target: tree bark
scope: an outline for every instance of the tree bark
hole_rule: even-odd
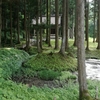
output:
[[[12,1],[10,0],[10,30],[11,42],[11,46],[13,46],[13,41],[12,28]]]
[[[1,17],[2,13],[2,6],[0,6],[0,48],[1,46],[1,35],[2,23],[2,15]],[[2,0],[0,0],[0,5],[2,5]]]
[[[89,1],[87,0],[85,0],[85,28],[86,40],[86,50],[89,50],[89,35],[88,30],[89,22],[88,24],[89,19],[88,21],[89,17]]]
[[[19,44],[20,42],[20,32],[19,19],[19,2],[18,0],[17,7],[17,31],[18,39],[17,40]]]
[[[77,36],[78,28],[77,25],[78,27],[78,23],[77,14],[78,14],[77,11],[77,0],[75,0],[75,29],[74,36],[75,38],[73,46],[77,46]]]
[[[86,72],[85,57],[85,52],[84,37],[84,0],[77,0],[78,6],[77,5],[78,19],[78,27],[77,42],[78,42],[77,45],[77,50],[78,54],[77,52],[78,62],[78,73],[79,87],[79,100],[91,100],[86,97],[90,97],[87,90],[86,77]]]
[[[68,20],[69,8],[69,0],[66,0],[66,43],[65,48],[66,52],[68,48]]]
[[[42,32],[43,29],[41,27],[40,32],[40,47],[42,51],[42,34],[43,30]],[[42,26],[42,11],[40,10],[40,22]],[[40,0],[40,9],[43,9],[42,8],[42,0]]]
[[[41,51],[40,44],[39,33],[40,29],[39,31],[37,27],[36,29],[37,41],[37,49],[39,54]],[[40,2],[39,4],[40,0],[38,0],[37,12],[36,19],[36,24],[38,28],[38,24],[39,12],[39,6]]]
[[[94,24],[93,37],[93,43],[97,41],[95,41],[96,35],[96,1],[94,0],[94,18],[93,22],[94,20]]]
[[[47,6],[46,4],[47,10],[46,15],[47,19],[47,23],[46,36],[46,44],[47,42],[48,46],[51,46],[50,40],[50,36],[51,30],[50,31],[51,28],[47,26],[50,26],[50,21],[51,17],[50,19],[51,15],[50,12],[51,14],[51,0],[46,0],[46,2]]]
[[[60,53],[63,55],[65,55],[65,47],[66,35],[66,0],[63,0],[63,9],[62,22],[62,37],[61,46]]]
[[[46,10],[47,8],[46,12],[46,16],[47,22],[46,23],[48,27],[48,19],[49,21],[48,11],[49,7],[48,9],[49,3],[48,5],[48,0],[46,0]],[[48,45],[49,41],[49,32],[47,27],[46,29],[46,42]]]
[[[100,0],[98,0],[98,44],[97,49],[100,49]]]
[[[59,47],[59,21],[58,23],[59,19],[59,7],[58,3],[59,5],[59,0],[55,0],[55,13],[56,11],[55,16],[55,49],[58,49]]]

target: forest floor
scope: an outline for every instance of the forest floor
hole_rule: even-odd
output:
[[[30,87],[32,87],[32,85],[39,87],[47,86],[51,88],[55,88],[62,87],[68,83],[68,80],[66,80],[66,77],[63,84],[62,85],[61,81],[55,79],[53,80],[47,80],[39,78],[38,76],[34,77],[35,76],[31,77],[18,77],[14,76],[12,80],[18,83],[22,83],[28,85]],[[100,55],[98,55],[99,50],[98,52],[96,49],[97,43],[94,43],[94,45],[91,41],[90,44],[90,49],[92,50],[86,51],[86,59],[93,58],[98,58],[99,60],[100,56]],[[77,55],[76,50],[76,48],[75,50],[72,46],[68,51],[69,52],[68,55],[70,55],[74,57],[76,57],[76,53]],[[54,51],[53,51],[51,47],[46,47],[43,52],[45,52],[47,55],[49,51],[50,52],[54,53],[55,52],[55,53],[59,51]],[[77,79],[78,81],[77,74],[78,74],[77,71],[73,70],[76,72],[74,74],[73,73],[71,70],[70,73],[72,74],[75,76],[77,77],[73,80],[74,79],[72,79],[74,83],[78,82]],[[45,55],[44,58],[42,57],[42,60],[41,57],[42,56],[44,56],[42,55],[36,60],[39,60],[40,64],[44,63],[43,62],[43,60],[45,64],[45,61],[43,59],[45,59]],[[31,47],[29,52],[31,52],[31,54],[34,54],[34,50],[35,52],[38,51],[32,48]],[[33,61],[32,59],[32,63],[29,59],[29,64],[34,64],[35,65],[34,59]],[[73,41],[72,42],[71,40],[70,45],[72,45]],[[50,65],[52,66],[52,64],[54,64],[52,61],[49,63],[53,63]],[[52,55],[51,58],[49,56],[49,60],[50,59],[52,59]],[[49,61],[46,61],[47,65]],[[95,51],[94,49],[95,46]],[[89,77],[88,75],[87,77]],[[73,64],[74,66],[74,63]]]
[[[21,83],[25,84],[30,87],[34,86],[33,85],[38,87],[42,87],[46,86],[50,88],[56,88],[63,87],[61,83],[60,85],[60,81],[59,84],[54,80],[43,80],[39,78],[35,77],[28,78],[26,77],[27,78],[23,77],[22,79],[14,77],[13,81],[18,82],[16,83]],[[66,85],[68,81],[66,81],[65,83]]]
[[[73,40],[69,40],[70,44],[69,45],[70,47],[66,53],[67,56],[63,57],[58,53],[60,51],[58,50],[54,50],[54,46],[50,47],[48,47],[45,43],[44,46],[43,51],[41,54],[37,54],[37,50],[35,47],[31,47],[27,54],[25,51],[21,50],[14,49],[12,48],[8,48],[0,49],[0,95],[1,100],[55,100],[56,97],[56,100],[78,100],[79,91],[78,90],[79,86],[78,88],[77,69],[77,57],[76,48],[72,46],[73,44]],[[96,50],[97,43],[94,43],[90,42],[90,50],[88,51],[86,51],[86,59],[91,59],[95,58],[100,59],[100,51],[98,50]],[[95,97],[95,88],[97,85],[99,89],[100,87],[100,82],[98,81],[87,80],[88,88],[90,93],[92,97]],[[51,41],[53,45],[54,45],[54,41]]]

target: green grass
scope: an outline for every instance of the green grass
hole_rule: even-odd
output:
[[[91,51],[86,51],[86,56],[87,60],[89,58],[95,58],[100,59],[100,50],[89,50]]]

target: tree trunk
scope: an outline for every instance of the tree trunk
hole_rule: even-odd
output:
[[[30,44],[30,14],[28,12],[27,24],[27,38],[26,47],[28,51]]]
[[[62,22],[62,37],[61,46],[60,53],[63,55],[65,55],[65,47],[66,35],[66,0],[63,0],[63,9]]]
[[[85,28],[86,40],[86,50],[89,50],[89,35],[88,30],[89,22],[88,24],[89,19],[88,21],[89,15],[89,1],[87,0],[85,0]]]
[[[48,46],[51,46],[50,39],[50,34],[51,30],[50,32],[50,27],[48,29],[48,26],[50,26],[50,20],[51,14],[50,15],[51,11],[51,0],[46,0],[47,2],[46,1],[47,5],[46,8],[47,6],[46,18],[47,16],[47,23],[46,36],[46,44],[47,42]]]
[[[93,44],[95,42],[96,34],[96,1],[94,0],[94,24],[93,37]]]
[[[100,0],[98,0],[98,44],[97,49],[100,49]]]
[[[37,41],[37,49],[39,54],[41,52],[40,43],[39,35],[40,29],[39,31],[37,27],[36,29]],[[37,12],[36,19],[36,24],[38,27],[38,23],[39,13],[39,6],[40,2],[39,4],[40,1],[38,0]]]
[[[17,31],[18,39],[17,40],[19,44],[20,42],[20,30],[19,26],[20,28],[19,23],[19,0],[18,3],[17,8],[18,6],[17,11]]]
[[[66,52],[68,48],[68,20],[69,8],[69,0],[66,0],[66,43],[65,48]]]
[[[59,17],[59,7],[58,3],[59,5],[59,0],[55,0],[55,13],[56,11],[55,16],[55,49],[59,49],[59,19],[58,21]]]
[[[2,15],[1,17],[2,13],[2,6],[0,6],[0,48],[1,46],[1,35],[2,23]],[[2,0],[0,0],[0,5],[2,5]]]
[[[41,27],[40,32],[40,47],[42,51],[42,34],[43,30],[42,32],[43,29]],[[40,9],[40,21],[40,22],[42,26],[42,13]],[[42,8],[42,0],[40,0],[40,8],[41,10]]]
[[[90,96],[89,95],[87,88],[86,77],[86,72],[85,57],[85,51],[84,36],[84,1],[82,0],[77,0],[78,6],[77,5],[78,19],[78,27],[77,42],[78,42],[77,45],[77,50],[78,54],[77,52],[78,62],[78,73],[79,87],[79,100],[92,100]]]
[[[47,22],[46,23],[48,27],[48,19],[49,21],[48,10],[49,8],[48,7],[49,3],[48,5],[48,0],[46,0],[46,10],[47,8],[46,12],[46,16]],[[46,30],[46,42],[48,45],[49,41],[49,37],[48,39],[49,35],[49,32],[47,27]]]
[[[11,41],[11,46],[13,46],[13,41],[12,28],[12,1],[10,0],[10,29]]]
[[[77,11],[77,0],[75,0],[75,27],[74,36],[75,38],[73,46],[77,46],[77,36],[78,28],[77,25],[78,27],[78,23],[77,14],[78,14]]]
[[[26,9],[26,0],[24,0],[24,29],[26,37],[26,48],[25,48],[27,52],[28,48],[28,44],[27,46],[28,40],[28,31],[27,26],[27,22]]]

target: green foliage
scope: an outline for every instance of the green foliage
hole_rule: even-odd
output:
[[[70,46],[72,47],[69,47],[67,51],[69,56],[74,57],[76,57],[77,53],[76,55],[77,52],[74,46]]]
[[[75,75],[68,71],[62,71],[61,74],[61,76],[57,78],[61,81],[72,79],[76,79],[77,77]]]
[[[27,68],[29,68],[35,71],[37,71],[47,69],[55,70],[60,71],[65,70],[69,70],[73,71],[77,69],[76,67],[77,63],[76,64],[76,59],[68,56],[66,57],[64,57],[58,53],[53,53],[55,54],[52,53],[46,54],[42,53],[44,54],[39,54],[34,57],[30,58],[27,62],[24,63],[24,67]]]
[[[78,87],[77,89],[78,85],[71,83],[64,89],[65,88],[55,88],[51,89],[47,87],[39,88],[38,88],[34,86],[33,86],[30,88],[27,87],[27,85],[19,84],[17,84],[9,80],[7,81],[3,79],[0,79],[0,99],[3,100],[54,100],[55,97],[56,99],[57,100],[78,100]],[[73,88],[72,86],[73,84]]]
[[[38,53],[37,51],[37,47],[30,47],[28,51],[29,54],[32,55]]]
[[[88,80],[87,84],[88,82],[88,88],[90,93],[92,97],[95,97],[96,93],[96,88],[98,88],[98,94],[100,94],[100,81],[96,80]],[[98,95],[98,98],[100,98],[100,95]]]
[[[11,48],[3,48],[5,49],[0,49],[0,77],[6,78],[6,79],[11,77],[12,75],[16,73],[21,66],[23,61],[27,59],[29,56],[26,52],[19,50]]]
[[[91,51],[86,51],[86,58],[96,58],[100,59],[100,50],[89,50]]]
[[[60,77],[60,72],[51,70],[43,70],[38,72],[38,76],[40,79],[47,80],[53,80],[57,78],[59,75]]]

